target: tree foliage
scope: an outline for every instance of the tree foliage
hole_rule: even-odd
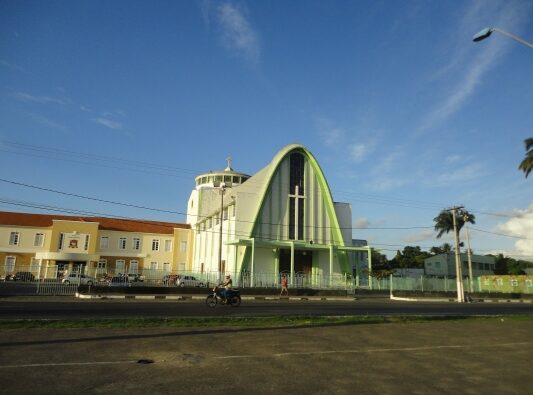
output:
[[[446,233],[448,233],[454,230],[453,221],[453,215],[451,210],[442,210],[437,217],[434,218],[435,225],[434,228],[437,232],[437,238],[442,237]],[[456,219],[458,231],[460,231],[467,222],[475,224],[475,216],[467,211],[463,209],[456,209]]]
[[[525,177],[527,178],[529,174],[533,169],[533,136],[532,138],[528,138],[524,141],[526,152],[525,158],[522,161],[519,166],[519,169],[523,171],[525,173]]]
[[[419,246],[406,246],[402,251],[398,250],[395,257],[391,261],[391,266],[398,268],[424,268],[424,260],[432,255],[424,250],[423,252]]]
[[[522,260],[517,260],[510,257],[506,257],[502,254],[495,255],[495,274],[504,275],[521,275],[525,274],[524,269],[529,268],[530,262]]]
[[[453,249],[453,247],[448,243],[444,243],[440,246],[436,247],[431,247],[430,252],[431,253],[434,255],[444,254],[451,253]]]

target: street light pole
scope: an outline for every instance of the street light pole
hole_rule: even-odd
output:
[[[219,283],[221,282],[222,278],[222,243],[223,221],[223,208],[224,202],[223,200],[226,189],[226,187],[225,183],[221,183],[219,189],[219,190],[221,197],[220,219],[219,228],[219,244],[218,261]]]
[[[483,40],[489,37],[492,33],[493,32],[498,32],[524,45],[530,48],[533,48],[533,44],[515,35],[498,28],[494,27],[490,28],[486,28],[482,30],[473,36],[473,40],[474,42],[478,42]]]

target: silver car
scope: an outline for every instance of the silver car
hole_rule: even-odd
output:
[[[188,286],[193,287],[205,287],[204,283],[200,280],[192,276],[184,275],[186,276],[178,276],[177,280],[176,281],[176,285],[182,287]]]

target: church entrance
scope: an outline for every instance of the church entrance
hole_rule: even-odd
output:
[[[294,253],[294,269],[295,273],[310,274],[312,270],[312,251],[308,251],[296,250]],[[281,272],[290,273],[291,265],[291,251],[288,249],[281,249],[280,252],[279,271]]]

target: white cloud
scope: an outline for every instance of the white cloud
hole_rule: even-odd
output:
[[[404,179],[393,177],[382,177],[378,179],[373,179],[368,185],[369,188],[375,191],[387,191],[391,190],[405,186],[408,182]]]
[[[462,160],[462,157],[459,155],[450,155],[446,157],[445,160],[448,163],[456,163]]]
[[[318,133],[322,139],[324,144],[329,147],[334,147],[339,145],[343,138],[345,133],[343,129],[332,127],[328,127],[330,128],[325,128]]]
[[[522,238],[516,241],[514,245],[515,249],[514,254],[519,255],[515,258],[520,259],[533,258],[533,202],[526,210],[516,210],[516,216],[510,219],[505,223],[498,225],[498,230],[509,235]],[[512,256],[513,252],[507,253]]]
[[[402,237],[402,240],[406,243],[414,243],[423,241],[432,240],[435,238],[435,232],[432,230],[424,230],[417,233],[409,235]]]
[[[365,229],[369,227],[370,223],[368,219],[366,218],[357,218],[353,223],[354,228],[363,229]]]
[[[123,129],[123,125],[119,122],[115,121],[105,118],[100,117],[98,118],[94,118],[91,120],[106,127],[115,130],[121,130]]]
[[[472,180],[486,175],[486,170],[484,165],[480,163],[476,163],[472,164],[469,164],[451,171],[445,173],[440,175],[429,181],[430,184],[434,186],[446,186],[451,184],[463,182]]]
[[[35,114],[29,114],[30,117],[37,122],[44,126],[62,131],[67,131],[68,129],[66,126],[59,123],[51,120],[48,118]]]
[[[369,153],[371,150],[371,145],[362,143],[354,143],[356,144],[351,144],[349,147],[349,158],[354,162],[358,163],[363,161]]]
[[[484,26],[488,18],[498,14],[498,19],[492,21],[494,26],[513,26],[517,30],[527,22],[528,17],[517,2],[480,2],[472,2],[463,13],[463,18],[455,29],[454,37],[456,41],[460,40],[455,49],[448,49],[447,56],[450,61],[437,72],[435,79],[439,79],[449,87],[447,94],[431,109],[426,117],[422,119],[417,134],[424,132],[445,122],[463,107],[474,94],[481,84],[486,73],[496,66],[504,51],[512,44],[511,40],[491,40],[490,45],[483,43],[478,44],[470,43],[470,47],[464,46],[465,38],[470,38],[476,33],[475,29],[479,26]]]
[[[8,62],[3,60],[0,60],[0,65],[9,69],[16,71],[24,72],[25,70],[21,67],[13,63]]]
[[[222,29],[222,42],[225,47],[239,54],[252,63],[257,63],[260,55],[260,49],[258,41],[257,34],[252,27],[242,11],[231,4],[226,3],[219,6],[217,16],[219,22]]]
[[[70,103],[70,100],[65,98],[59,98],[47,96],[36,96],[23,92],[16,92],[12,95],[17,99],[23,101],[30,102],[34,102],[44,104],[48,104],[50,103],[64,105]]]

